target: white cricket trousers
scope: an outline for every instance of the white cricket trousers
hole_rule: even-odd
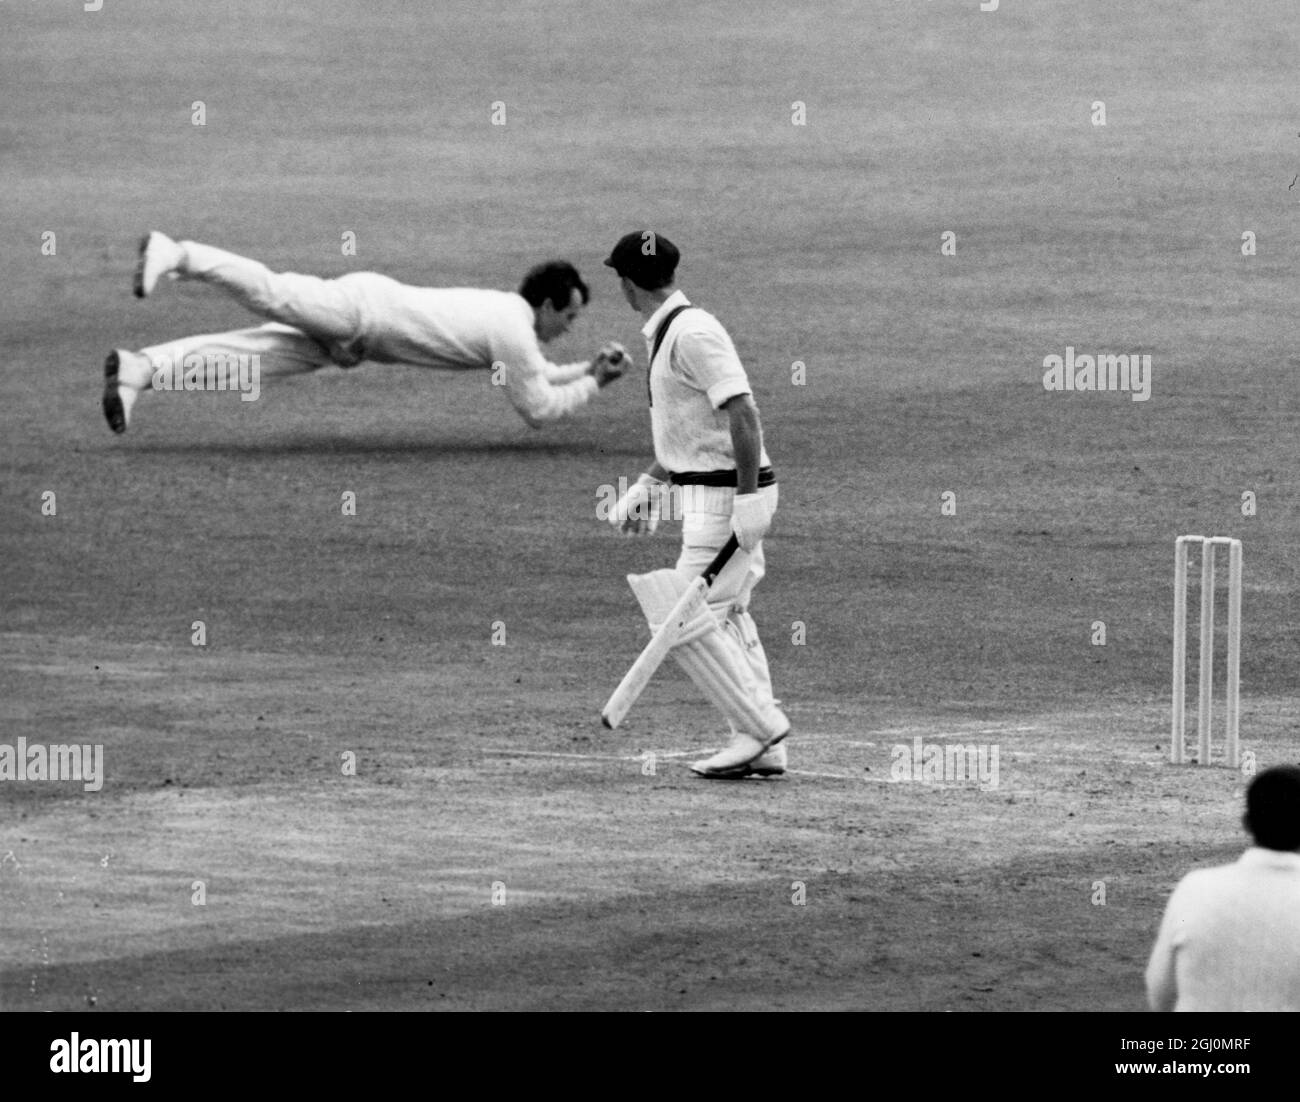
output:
[[[737,549],[709,589],[709,605],[723,629],[725,637],[742,653],[757,682],[757,702],[763,709],[775,703],[768,662],[754,621],[748,610],[753,589],[766,573],[762,543],[751,552]],[[733,488],[687,485],[673,488],[672,493],[682,493],[682,546],[676,567],[691,577],[700,576],[730,537],[732,508],[735,492]],[[769,498],[771,510],[775,513],[779,486],[773,485],[758,491]]]
[[[181,241],[186,258],[179,278],[199,280],[219,286],[252,312],[273,320],[266,325],[220,333],[191,336],[139,350],[153,363],[182,364],[190,354],[258,354],[262,377],[288,376],[316,370],[327,365],[353,366],[365,356],[360,347],[370,322],[363,288],[371,273],[350,273],[335,279],[272,271],[260,262],[207,245]]]

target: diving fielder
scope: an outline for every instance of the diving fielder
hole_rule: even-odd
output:
[[[789,722],[774,698],[766,656],[748,609],[753,588],[764,575],[763,541],[777,505],[778,488],[763,442],[759,415],[744,368],[725,329],[714,316],[692,305],[674,283],[679,251],[664,236],[645,231],[624,235],[605,262],[617,272],[625,298],[647,321],[642,330],[650,355],[648,383],[655,460],[611,511],[610,522],[629,535],[654,532],[669,484],[680,488],[683,522],[682,547],[675,569],[638,576],[634,589],[653,632],[666,618],[692,578],[701,575],[734,531],[740,544],[708,591],[708,608],[686,628],[671,654],[730,724],[731,741],[723,750],[690,766],[699,776],[724,779],[778,775],[786,771]]]
[[[125,433],[136,401],[162,370],[179,376],[184,369],[200,371],[214,360],[224,364],[256,354],[261,374],[272,378],[314,371],[331,363],[347,368],[367,360],[448,369],[490,368],[520,415],[533,428],[576,412],[629,366],[624,349],[616,343],[607,344],[589,361],[560,365],[547,361],[539,346],[566,334],[589,299],[589,290],[572,264],[560,260],[539,264],[527,273],[517,293],[483,289],[414,287],[373,272],[351,273],[335,279],[272,271],[257,261],[196,242],[176,241],[154,230],[143,239],[135,281],[136,297],[150,296],[163,276],[200,281],[219,286],[269,324],[225,333],[194,336],[136,351],[114,349],[106,359],[103,411],[113,432]]]

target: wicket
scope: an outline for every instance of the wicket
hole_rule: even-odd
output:
[[[1235,769],[1239,764],[1239,687],[1242,581],[1242,543],[1237,538],[1186,535],[1176,539],[1175,556],[1172,728],[1171,737],[1171,763],[1185,763],[1185,707],[1188,544],[1199,543],[1201,548],[1201,595],[1199,655],[1198,764],[1210,764],[1214,635],[1215,549],[1222,544],[1229,548],[1228,620],[1224,755],[1225,763]]]

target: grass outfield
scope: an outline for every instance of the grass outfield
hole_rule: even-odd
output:
[[[1245,543],[1242,744],[1258,768],[1296,759],[1297,490],[1293,476],[1300,183],[1292,4],[1008,3],[992,14],[971,3],[605,5],[201,4],[120,0],[95,13],[11,2],[0,9],[0,188],[7,199],[0,285],[8,347],[0,376],[1,743],[103,743],[104,787],[7,781],[0,790],[0,1007],[18,1010],[110,1009],[613,1009],[1134,1010],[1145,1005],[1141,974],[1167,892],[1186,871],[1239,853],[1243,774],[1167,766],[1172,540],[1185,531],[1239,536]],[[593,284],[593,304],[553,358],[582,359],[607,338],[640,352],[639,325],[601,261],[620,234],[646,225],[682,247],[681,286],[729,326],[755,386],[782,499],[754,609],[794,730],[787,778],[710,786],[685,765],[721,739],[717,721],[676,669],[664,670],[617,735],[596,716],[644,637],[624,576],[671,563],[677,532],[623,542],[594,516],[599,488],[642,470],[651,446],[639,372],[566,424],[530,431],[482,374],[370,366],[267,385],[252,404],[227,395],[146,395],[126,437],[111,436],[98,407],[106,351],[252,323],[215,289],[176,283],[142,304],[129,295],[136,241],[151,226],[322,275],[373,268],[415,284],[511,287],[536,259],[567,255]],[[1151,356],[1151,397],[1045,391],[1043,360],[1066,350]],[[997,785],[890,783],[891,762],[916,739],[998,748]]]

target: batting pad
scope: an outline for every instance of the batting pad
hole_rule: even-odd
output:
[[[719,616],[723,630],[737,639],[760,688],[759,705],[771,702],[775,703],[769,667],[764,649],[758,635],[756,624],[748,612],[723,606],[711,605],[715,615]]]
[[[691,579],[674,568],[666,568],[642,575],[628,575],[627,579],[653,633],[666,621],[680,599],[691,586]],[[704,593],[700,593],[699,598],[687,611],[688,616],[676,643],[685,643],[709,630],[713,621]]]
[[[683,630],[671,653],[693,682],[736,729],[751,734],[765,742],[784,734],[790,728],[787,718],[773,702],[770,688],[759,683],[739,639],[723,630],[701,593],[698,610],[687,617]],[[629,575],[628,580],[653,632],[668,618],[679,599],[691,585],[691,581],[675,569],[665,569],[642,575]]]
[[[737,641],[718,627],[711,613],[707,614],[710,630],[672,649],[673,656],[704,694],[723,714],[736,730],[750,734],[765,743],[788,732],[790,724],[782,711],[772,703],[770,693],[764,694]]]

